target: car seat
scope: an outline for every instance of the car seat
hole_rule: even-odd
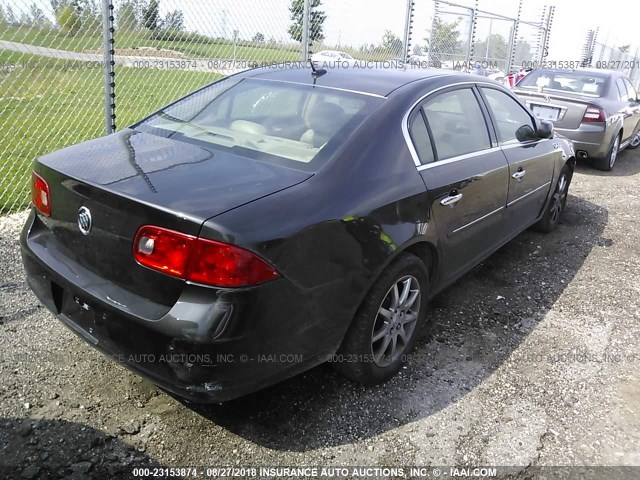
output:
[[[322,102],[313,107],[305,122],[308,128],[303,134],[300,139],[301,142],[307,143],[317,147],[321,147],[331,139],[339,129],[343,127],[346,120],[346,116],[344,110],[337,104],[326,102]]]

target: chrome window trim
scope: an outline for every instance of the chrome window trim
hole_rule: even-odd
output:
[[[297,82],[277,79],[261,78],[257,77],[248,77],[252,80],[255,80],[265,82],[273,82],[291,84],[301,86],[305,86],[315,88],[319,88],[332,90],[351,93],[374,97],[376,98],[387,99],[387,97],[382,95],[361,91],[328,86],[315,84],[311,85],[304,83]]]
[[[513,205],[519,201],[526,198],[531,195],[544,188],[549,186],[552,183],[549,181],[524,195],[521,196],[516,199],[511,201],[512,202],[507,203],[507,207],[509,207]]]
[[[417,171],[423,171],[432,168],[438,167],[438,166],[456,162],[477,156],[489,153],[500,151],[502,147],[496,146],[498,147],[491,147],[486,149],[473,152],[452,157],[442,160],[421,165],[417,167]]]
[[[452,233],[453,234],[457,233],[479,222],[484,220],[489,217],[499,212],[505,208],[506,207],[502,206],[498,208],[469,223],[462,226],[454,230]]]
[[[514,143],[504,143],[500,144],[500,147],[504,150],[518,147],[523,148],[524,148],[531,145],[536,145],[543,142],[545,140],[549,140],[547,139],[540,139],[536,140],[530,141],[526,143],[517,141],[516,139]],[[509,141],[507,142],[513,142],[513,140]]]
[[[458,82],[435,88],[422,96],[415,102],[411,106],[404,115],[402,120],[401,127],[404,138],[411,155],[418,170],[422,170],[418,167],[426,167],[432,165],[444,164],[443,162],[451,163],[451,161],[457,161],[466,158],[470,155],[474,156],[491,151],[498,147],[492,147],[488,149],[459,156],[426,164],[421,163],[410,136],[408,128],[408,118],[417,106],[430,96],[438,92],[452,87],[463,86],[470,86],[483,85],[497,87],[500,89],[499,85],[492,83],[480,81],[466,81],[464,82]]]

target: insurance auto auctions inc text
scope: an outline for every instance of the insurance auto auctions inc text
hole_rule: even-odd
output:
[[[496,468],[468,468],[446,467],[259,467],[256,472],[257,477],[262,478],[379,478],[406,478],[475,477],[482,478],[495,477],[497,473]]]

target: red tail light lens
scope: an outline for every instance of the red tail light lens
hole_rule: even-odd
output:
[[[222,287],[239,287],[259,284],[279,277],[275,269],[261,258],[249,251],[229,244],[195,237],[159,227],[142,226],[134,239],[134,257],[138,263],[149,268],[196,283]]]
[[[237,287],[257,284],[280,277],[274,268],[253,253],[235,246],[204,239],[196,239],[189,264],[187,279],[193,282],[226,287]]]
[[[134,241],[134,257],[139,264],[150,268],[177,277],[184,278],[186,274],[188,261],[191,250],[195,237],[159,227],[148,226],[144,226],[139,229]]]
[[[32,171],[32,201],[37,210],[46,216],[51,216],[51,201],[49,185],[45,180],[36,173]]]
[[[583,117],[582,121],[583,123],[598,122],[606,122],[606,114],[604,110],[598,107],[592,106],[588,106]]]

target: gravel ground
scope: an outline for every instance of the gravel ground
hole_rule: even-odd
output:
[[[640,152],[623,152],[613,173],[602,173],[580,164],[572,185],[563,224],[552,235],[525,232],[434,300],[429,313],[436,318],[435,330],[421,338],[410,365],[397,378],[375,389],[350,384],[326,365],[259,393],[221,405],[189,408],[90,348],[41,307],[27,287],[19,257],[18,236],[25,214],[0,218],[0,465],[18,465],[23,478],[128,478],[135,465],[229,465],[246,466],[277,465],[514,465],[522,478],[539,466],[572,465],[640,465],[640,249],[637,244],[640,233]]]

